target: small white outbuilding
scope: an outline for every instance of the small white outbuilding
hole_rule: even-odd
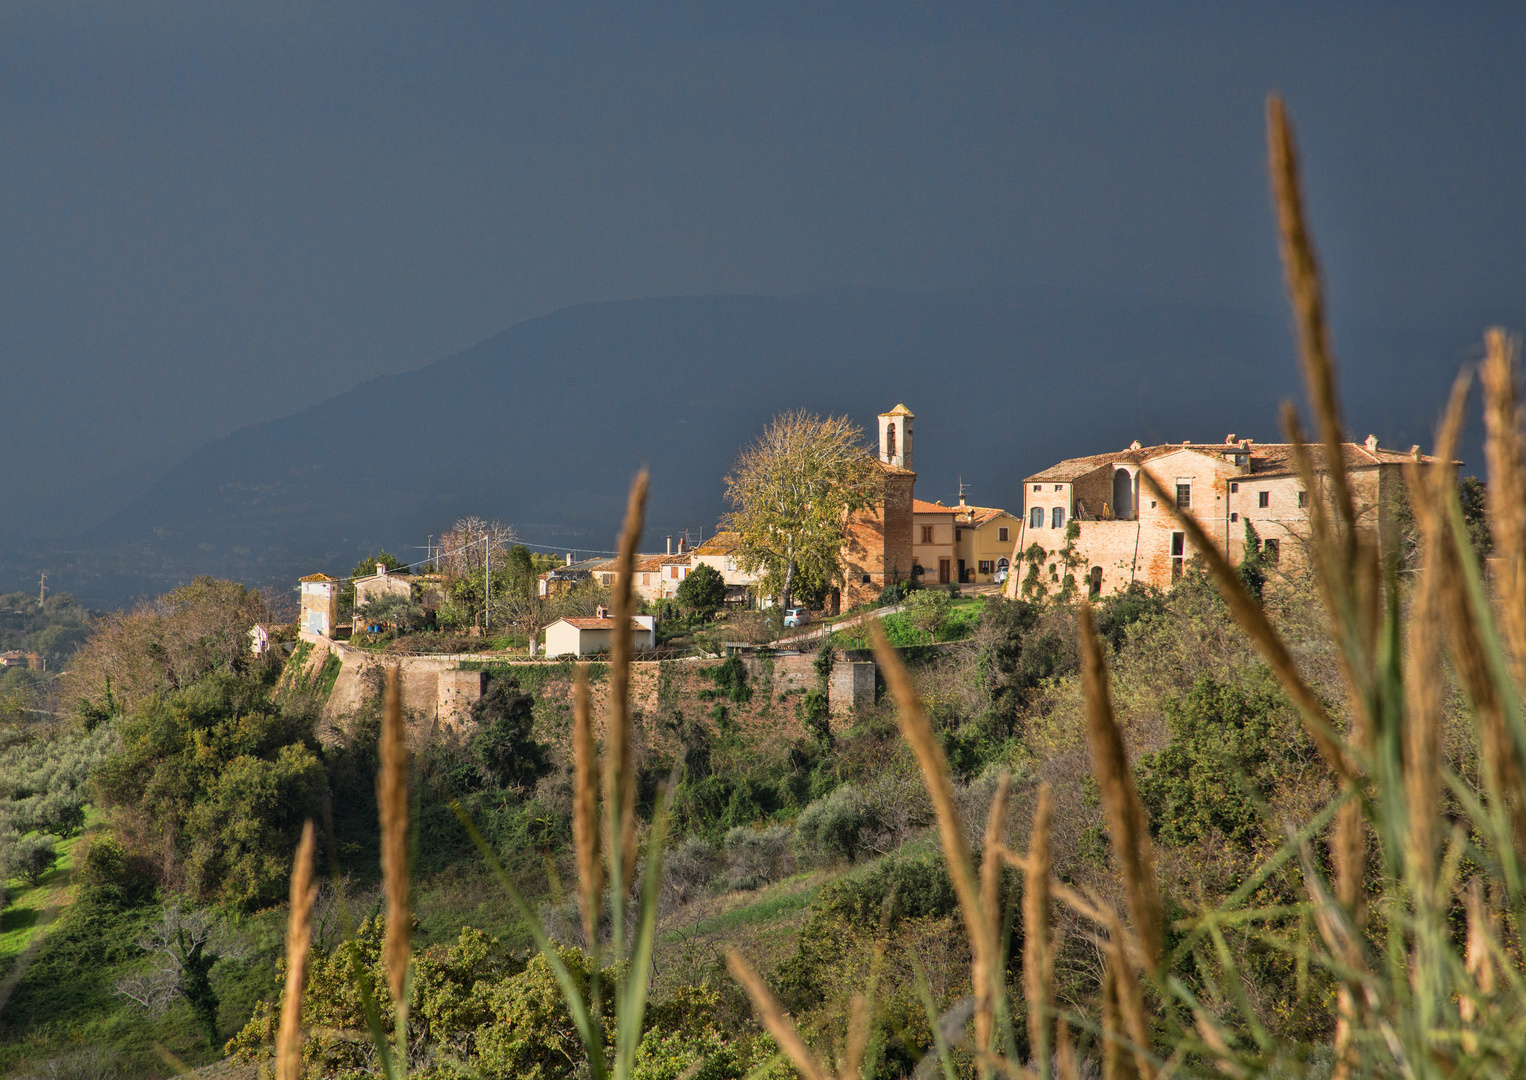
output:
[[[545,655],[552,658],[567,655],[581,656],[610,651],[616,624],[611,617],[563,617],[550,624],[545,631]],[[655,648],[655,622],[652,616],[636,616],[631,619],[630,629],[633,651]]]

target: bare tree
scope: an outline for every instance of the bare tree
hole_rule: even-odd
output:
[[[219,959],[243,956],[246,950],[242,944],[228,935],[214,914],[204,909],[184,909],[177,903],[166,908],[160,922],[139,938],[137,946],[157,961],[148,971],[119,979],[114,988],[115,992],[134,1001],[152,1013],[161,1013],[177,999],[183,998],[189,1003],[213,1046],[219,1045],[218,1000],[210,982],[210,971]]]
[[[820,417],[800,410],[777,415],[757,441],[742,452],[725,481],[727,499],[734,508],[726,517],[726,526],[740,534],[739,560],[746,571],[764,570],[763,588],[780,594],[782,606],[788,606],[794,589],[802,582],[822,587],[841,581],[843,548],[850,513],[876,502],[882,491],[873,458],[864,443],[864,432],[845,417]]]
[[[504,565],[509,547],[519,539],[512,526],[496,521],[486,521],[473,515],[458,520],[450,531],[440,538],[438,555],[434,563],[436,570],[448,579],[481,577],[486,559],[490,574]]]

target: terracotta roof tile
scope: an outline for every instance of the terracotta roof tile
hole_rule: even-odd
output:
[[[337,582],[339,579],[334,578],[322,573],[317,573],[299,578],[299,583],[324,582]]]
[[[558,620],[581,630],[613,630],[615,626],[614,620],[610,618],[590,617],[563,617]],[[630,624],[632,629],[648,629],[633,619]]]
[[[1025,478],[1025,482],[1070,482],[1103,467],[1117,463],[1140,464],[1184,450],[1222,459],[1224,454],[1241,448],[1239,443],[1177,444],[1173,443],[1067,459]],[[1252,475],[1280,475],[1294,472],[1291,443],[1252,443],[1244,450],[1249,454]],[[1411,454],[1380,448],[1370,453],[1362,443],[1347,442],[1341,445],[1347,469],[1368,468],[1385,464],[1398,464],[1411,459]],[[1311,444],[1308,448],[1315,470],[1322,471],[1325,467],[1325,447]],[[1434,458],[1421,454],[1420,461],[1433,462]]]
[[[692,554],[707,555],[721,555],[728,554],[736,550],[741,545],[741,538],[739,533],[732,531],[717,532],[709,541],[704,542],[692,550]]]
[[[918,499],[913,499],[913,512],[920,514],[953,514],[958,513],[958,508],[943,505]]]

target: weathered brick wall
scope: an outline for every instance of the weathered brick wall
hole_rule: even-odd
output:
[[[886,475],[882,477],[882,497],[879,505],[851,514],[846,527],[847,537],[844,547],[845,579],[842,598],[846,607],[873,602],[889,583],[909,580],[913,561],[913,495],[915,475]]]

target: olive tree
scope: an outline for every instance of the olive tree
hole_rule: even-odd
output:
[[[787,607],[796,588],[803,585],[823,588],[842,579],[842,560],[849,516],[880,498],[880,476],[864,440],[864,432],[846,417],[819,417],[801,410],[777,415],[758,440],[742,452],[725,481],[727,501],[735,508],[726,517],[726,526],[739,534],[738,560],[745,571],[763,570],[763,589],[779,594],[782,606]]]

